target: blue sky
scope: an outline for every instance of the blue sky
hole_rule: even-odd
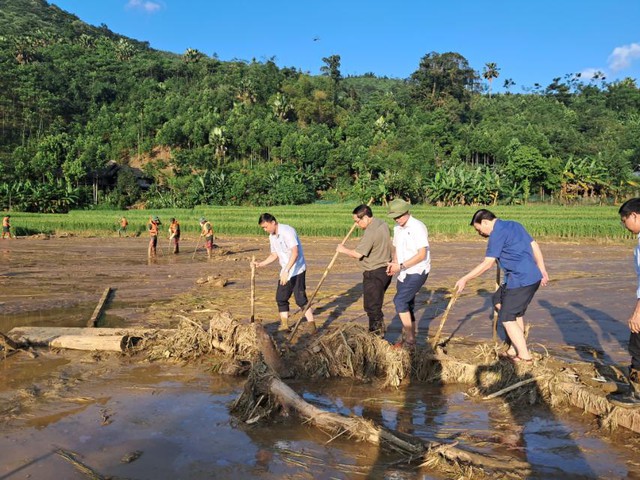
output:
[[[500,90],[505,79],[511,78],[516,84],[512,91],[517,92],[538,83],[546,87],[553,78],[580,72],[587,77],[595,71],[602,71],[610,82],[631,76],[640,85],[640,0],[539,0],[535,2],[512,0],[479,1],[475,0],[401,0],[391,1],[369,0],[236,0],[232,1],[206,0],[49,0],[54,4],[93,25],[105,24],[114,32],[149,43],[153,48],[179,53],[193,47],[208,55],[217,54],[221,60],[239,59],[264,61],[273,57],[278,65],[292,67],[318,75],[324,57],[336,54],[341,55],[341,71],[344,76],[372,72],[380,76],[406,78],[417,69],[421,58],[429,52],[457,52],[465,57],[472,68],[480,73],[487,62],[495,62],[500,70],[500,76],[494,83],[494,90]]]

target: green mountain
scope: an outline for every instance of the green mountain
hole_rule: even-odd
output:
[[[431,52],[416,61],[416,71],[407,79],[376,78],[372,75],[342,78],[339,54],[325,58],[321,76],[311,76],[293,67],[280,67],[273,61],[222,61],[193,49],[177,54],[152,50],[147,43],[119,35],[104,26],[92,27],[44,0],[0,0],[0,208],[39,211],[63,211],[70,208],[131,205],[143,201],[150,207],[190,207],[201,203],[268,205],[371,198],[381,201],[397,196],[440,204],[520,202],[534,195],[568,201],[628,195],[632,170],[640,163],[640,93],[633,79],[610,84],[602,80],[585,82],[575,75],[560,76],[546,88],[539,86],[519,94],[485,95],[479,77],[461,54]]]

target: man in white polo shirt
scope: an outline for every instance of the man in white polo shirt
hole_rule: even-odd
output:
[[[288,225],[278,223],[275,217],[268,213],[263,213],[259,218],[258,224],[265,232],[269,233],[270,248],[271,254],[261,262],[254,262],[255,266],[259,268],[266,266],[278,259],[281,267],[276,295],[282,330],[288,330],[289,300],[293,293],[297,305],[302,308],[307,304],[306,285],[306,265],[303,250],[295,229]],[[310,334],[315,331],[315,324],[312,311],[309,307],[305,313]]]
[[[393,301],[403,326],[403,339],[397,343],[398,347],[412,348],[415,346],[416,322],[414,312],[415,296],[426,281],[430,270],[430,253],[427,228],[422,222],[411,216],[409,203],[401,199],[396,199],[390,202],[388,216],[393,218],[396,223],[393,236],[393,260],[388,265],[386,274],[393,275],[398,274],[397,281],[396,294]]]

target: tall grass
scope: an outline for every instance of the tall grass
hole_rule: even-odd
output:
[[[222,207],[204,206],[191,209],[144,210],[118,211],[72,211],[67,214],[53,214],[11,213],[12,226],[17,235],[27,235],[39,233],[108,236],[117,234],[119,218],[123,215],[129,220],[129,234],[146,235],[146,228],[150,215],[159,216],[166,231],[171,217],[178,218],[184,236],[198,235],[200,229],[198,221],[201,216],[212,222],[217,235],[257,235],[263,233],[257,224],[258,216],[266,211],[275,215],[280,222],[292,225],[303,236],[322,236],[339,237],[344,236],[352,225],[351,214],[355,204],[316,204],[300,206],[258,207]],[[616,207],[604,206],[576,206],[529,205],[525,206],[500,206],[492,209],[500,218],[516,220],[522,223],[533,236],[561,239],[587,239],[610,240],[631,238],[631,234],[621,227]],[[449,207],[415,206],[411,213],[426,224],[432,237],[468,238],[474,235],[469,223],[475,207]],[[385,207],[373,207],[374,215],[384,219],[392,226],[394,221],[387,216]],[[361,234],[357,229],[353,236]]]

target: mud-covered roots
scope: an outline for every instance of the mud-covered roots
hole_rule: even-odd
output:
[[[162,358],[189,361],[214,353],[223,354],[239,361],[252,361],[259,353],[256,343],[255,329],[251,325],[238,323],[227,313],[220,313],[210,318],[208,326],[197,322],[183,315],[177,315],[181,320],[177,330],[170,333],[159,332],[152,338],[146,338],[140,348],[146,352],[148,359],[153,360]]]
[[[296,372],[298,376],[325,377],[343,377],[356,378],[361,380],[382,379],[384,386],[397,386],[401,384],[402,380],[410,374],[411,358],[409,352],[401,349],[395,349],[386,341],[370,333],[360,325],[354,324],[345,324],[322,334],[310,344],[306,351],[306,355],[302,354],[302,362],[297,363]]]

